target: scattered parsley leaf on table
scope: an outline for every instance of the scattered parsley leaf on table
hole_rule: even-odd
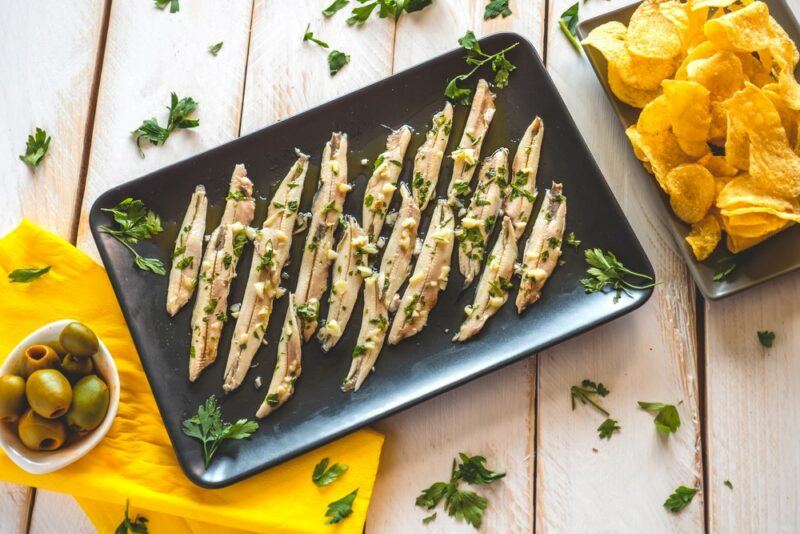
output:
[[[9,273],[8,278],[10,283],[28,283],[32,282],[40,277],[50,271],[51,267],[52,266],[48,265],[40,268],[28,268],[16,269]]]
[[[178,98],[175,92],[172,92],[170,105],[167,109],[169,110],[168,122],[166,127],[161,127],[155,118],[147,119],[135,130],[131,132],[135,140],[141,156],[144,157],[144,153],[141,149],[141,140],[144,139],[154,145],[163,144],[174,130],[179,128],[184,129],[194,128],[199,126],[199,119],[190,118],[189,116],[196,110],[198,103],[190,97]]]
[[[179,11],[180,7],[179,0],[154,0],[155,4],[157,8],[163,10],[169,5],[170,9],[170,13],[175,13]]]
[[[445,96],[453,101],[467,106],[472,90],[459,87],[458,83],[468,80],[481,66],[489,63],[495,75],[494,83],[499,89],[507,86],[510,73],[516,69],[515,65],[505,58],[505,54],[520,44],[515,43],[496,53],[492,54],[484,53],[476,37],[472,31],[468,30],[464,36],[457,41],[467,52],[465,59],[466,63],[473,67],[469,72],[456,76],[449,81],[445,91]]]
[[[130,533],[139,534],[148,534],[147,518],[137,514],[134,520],[131,520],[129,516],[129,500],[126,499],[125,513],[123,521],[119,524],[115,530],[115,534],[126,534]]]
[[[225,42],[221,41],[215,44],[214,44],[209,47],[209,51],[212,55],[216,57],[221,49],[224,43]]]
[[[656,283],[653,278],[647,275],[629,270],[610,251],[604,252],[598,248],[585,250],[585,260],[590,267],[586,272],[590,276],[579,281],[587,293],[605,292],[606,286],[610,286],[612,290],[616,292],[613,302],[617,303],[622,293],[631,296],[629,289],[642,290],[654,287]],[[643,285],[633,284],[625,278],[629,276],[636,277],[648,282]]]
[[[574,411],[576,407],[576,398],[583,404],[589,404],[593,406],[599,411],[608,417],[611,414],[591,398],[595,395],[602,397],[607,396],[610,391],[601,383],[596,383],[588,379],[584,379],[579,386],[573,386],[570,388],[572,407]]]
[[[213,394],[205,402],[199,406],[197,414],[183,422],[183,430],[184,434],[201,442],[203,447],[204,461],[206,469],[222,443],[227,440],[240,440],[248,438],[260,427],[257,422],[245,419],[241,419],[233,423],[225,423],[221,417],[221,410],[217,404],[216,398]]]
[[[579,52],[581,52],[581,46],[577,39],[577,25],[579,21],[579,2],[577,2],[562,13],[559,20],[559,26],[574,48]]]
[[[344,7],[349,4],[349,0],[335,0],[332,4],[323,10],[322,13],[324,16],[329,17],[333,15]]]
[[[666,500],[664,503],[664,507],[671,512],[677,512],[683,509],[690,503],[697,492],[697,489],[685,487],[686,486],[679,486]]]
[[[490,470],[485,467],[486,457],[478,455],[471,457],[460,451],[459,455],[461,462],[458,468],[458,474],[460,479],[468,483],[483,485],[489,484],[505,476],[506,472],[495,472]]]
[[[484,20],[493,19],[500,15],[504,18],[512,14],[512,13],[509,7],[509,0],[489,0],[484,12]]]
[[[767,348],[772,348],[776,336],[773,331],[764,330],[766,331],[757,331],[757,336],[759,341],[761,345]]]
[[[615,431],[621,430],[621,428],[618,424],[618,421],[610,418],[605,419],[597,429],[600,439],[606,439],[610,440],[610,438]]]
[[[354,7],[349,18],[345,21],[349,25],[363,25],[375,9],[378,8],[378,18],[393,18],[397,21],[403,12],[410,13],[424,9],[432,4],[434,0],[359,0],[362,6]]]
[[[639,407],[647,411],[656,412],[654,423],[659,430],[665,433],[675,433],[681,424],[680,417],[675,405],[653,402],[638,401]]]
[[[723,483],[725,486],[732,490],[733,490],[733,486],[731,482],[731,481],[726,479]]]
[[[319,487],[327,486],[336,480],[348,470],[349,465],[336,463],[328,467],[329,461],[328,457],[324,458],[316,465],[312,474],[312,481]]]
[[[19,156],[20,160],[34,168],[38,167],[41,161],[47,153],[51,139],[43,129],[37,127],[35,131],[34,135],[29,135],[27,141],[25,154]]]
[[[332,50],[328,56],[329,71],[331,76],[336,75],[350,60],[350,56],[338,50]]]
[[[304,33],[303,42],[310,41],[324,48],[329,48],[328,43],[314,37],[314,33],[310,29],[310,23],[309,23]]]
[[[341,522],[352,514],[352,505],[356,497],[359,487],[357,489],[336,501],[329,503],[325,516],[330,518],[324,524],[337,524]]]
[[[430,515],[425,517],[422,519],[422,523],[426,525],[430,523],[435,520],[437,516],[437,512],[434,512],[434,513]]]

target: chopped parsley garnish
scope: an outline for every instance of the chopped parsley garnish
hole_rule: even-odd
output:
[[[176,267],[178,269],[182,270],[184,269],[193,267],[193,256],[184,256],[182,259],[177,262]]]
[[[596,383],[588,379],[584,379],[579,386],[572,386],[570,389],[571,396],[572,410],[576,409],[576,399],[583,404],[590,404],[607,417],[611,414],[591,397],[598,396],[603,397],[607,396],[610,392],[602,383]]]
[[[223,265],[226,269],[230,268],[232,263],[233,258],[231,254],[227,253],[223,255],[223,260],[222,258]]]
[[[315,467],[312,474],[312,480],[317,486],[322,487],[329,485],[345,473],[349,468],[347,464],[342,464],[336,463],[329,466],[329,458],[325,457]]]
[[[240,257],[248,240],[246,233],[244,231],[240,231],[234,235],[233,246],[233,253],[236,258]]]
[[[664,507],[671,512],[677,512],[683,509],[690,503],[697,492],[697,489],[685,487],[686,486],[679,486],[666,500],[664,503]]]
[[[265,401],[266,402],[268,406],[273,407],[277,406],[279,403],[279,398],[277,394],[278,393],[271,393],[266,396]]]
[[[363,345],[356,345],[353,350],[352,353],[352,358],[355,358],[363,356],[367,352],[367,348]]]
[[[457,83],[465,81],[469,78],[482,66],[489,63],[495,75],[494,84],[499,88],[507,87],[509,74],[517,67],[505,58],[505,54],[520,44],[516,43],[494,54],[487,54],[483,52],[473,32],[469,30],[458,42],[467,52],[465,59],[468,65],[473,67],[469,72],[456,76],[448,82],[445,92],[446,97],[460,104],[467,105],[471,94],[471,90],[459,87]]]
[[[509,7],[509,0],[489,0],[489,1],[485,8],[484,15],[484,20],[493,19],[500,15],[504,18],[512,14],[512,13]]]
[[[196,128],[199,124],[199,119],[188,118],[198,107],[198,103],[190,97],[178,99],[176,93],[172,92],[170,101],[168,122],[166,127],[161,127],[156,118],[146,119],[138,128],[131,132],[135,140],[141,156],[144,157],[144,153],[141,148],[141,140],[149,141],[153,145],[163,144],[174,130],[179,128],[183,129]]]
[[[19,156],[20,160],[36,169],[48,151],[51,137],[47,135],[46,131],[37,126],[34,135],[29,135],[27,141],[25,154]]]
[[[329,518],[324,524],[336,524],[340,523],[352,514],[352,505],[356,497],[359,488],[336,501],[329,503],[325,516]]]
[[[240,440],[248,438],[260,427],[257,422],[245,419],[241,419],[233,423],[227,423],[222,420],[222,413],[213,394],[205,402],[199,406],[197,414],[183,422],[183,432],[188,436],[198,440],[202,443],[205,467],[207,468],[211,460],[223,442],[227,440]]]
[[[257,264],[256,269],[259,273],[265,269],[274,267],[274,249],[270,248],[267,248],[264,253],[260,260],[258,266]]]
[[[318,316],[318,303],[314,302],[308,302],[295,307],[295,310],[297,314],[304,323],[312,323],[316,321]]]
[[[15,269],[8,274],[9,283],[28,283],[32,282],[40,277],[50,271],[51,267],[52,266],[48,265],[40,268],[29,268]]]
[[[656,412],[654,423],[657,429],[667,434],[671,433],[675,433],[681,424],[680,417],[675,405],[655,402],[650,402],[638,401],[639,407],[647,411]]]
[[[577,239],[574,232],[570,232],[567,236],[565,241],[567,245],[573,246],[576,250],[581,244],[581,240]]]
[[[631,297],[629,289],[642,290],[654,287],[656,283],[653,278],[647,275],[629,270],[610,251],[604,252],[598,248],[585,250],[585,258],[590,267],[586,271],[589,277],[581,280],[581,284],[587,293],[604,292],[608,285],[616,294],[612,301],[616,303],[623,293]],[[628,275],[648,281],[643,285],[637,285],[630,282],[626,279]]]
[[[758,339],[761,345],[767,348],[772,348],[775,338],[775,333],[772,331],[765,330],[767,331],[758,331],[757,334]]]

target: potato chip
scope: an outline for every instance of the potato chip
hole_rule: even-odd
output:
[[[710,20],[705,23],[704,32],[707,38],[719,48],[729,50],[743,52],[754,52],[768,48],[772,40],[772,34],[770,23],[769,9],[764,2],[757,1],[738,10]]]
[[[800,112],[791,109],[780,93],[780,87],[775,83],[766,85],[762,88],[765,94],[771,101],[775,107],[780,117],[781,122],[786,133],[790,147],[796,147],[798,143],[798,121],[800,121]]]
[[[635,108],[642,108],[661,94],[661,88],[653,90],[645,90],[636,88],[625,83],[621,78],[617,69],[613,63],[608,63],[608,83],[611,90],[616,97],[621,101]]]
[[[581,43],[586,46],[591,46],[601,52],[608,62],[613,62],[617,61],[621,53],[625,48],[624,44],[627,33],[627,29],[625,25],[619,22],[613,21],[601,25],[591,31],[587,37]]]
[[[708,9],[699,8],[693,11],[688,4],[680,2],[676,0],[668,0],[658,4],[658,8],[665,17],[672,22],[678,32],[681,42],[682,51],[685,52],[695,45],[704,40],[703,28],[707,18]]]
[[[704,166],[715,177],[733,177],[737,175],[740,170],[729,164],[723,156],[708,154],[708,155],[697,162]]]
[[[771,67],[766,67],[755,57],[750,53],[737,53],[737,57],[740,59],[745,77],[751,83],[759,87],[776,81],[771,72]]]
[[[728,232],[726,243],[727,247],[730,252],[735,254],[743,251],[756,245],[772,236],[788,227],[792,223],[786,223],[786,224],[773,232],[761,236],[756,238],[745,238]]]
[[[703,86],[709,91],[711,102],[716,102],[724,100],[743,87],[745,79],[741,61],[735,54],[729,51],[719,51],[707,59],[698,59],[688,64],[686,70],[688,80],[698,83]]]
[[[773,57],[775,63],[779,67],[778,80],[780,91],[788,107],[794,110],[800,110],[800,85],[794,75],[795,68],[800,60],[800,54],[797,48],[782,28],[770,16],[770,28],[772,32],[773,39],[769,50]]]
[[[688,81],[665,80],[662,84],[670,108],[672,129],[676,136],[683,141],[688,142],[704,143],[708,140],[711,122],[710,101],[709,91],[699,83]]]
[[[645,0],[636,10],[632,16],[628,28],[626,46],[629,52],[635,56],[654,59],[673,59],[681,53],[682,47],[680,36],[676,27],[669,19],[662,14],[659,8],[659,2],[655,0]]]
[[[666,96],[662,94],[644,107],[640,114],[636,125],[639,132],[649,134],[661,132],[670,129],[671,125],[671,115]]]
[[[670,129],[654,134],[645,134],[638,132],[636,126],[630,126],[626,132],[638,155],[643,155],[645,160],[651,165],[651,170],[660,186],[666,191],[665,177],[671,170],[680,165],[692,162],[691,158],[681,150],[676,137]]]
[[[749,171],[750,161],[750,140],[743,123],[727,112],[726,106],[722,105],[727,117],[727,123],[725,149],[725,159],[733,166],[744,171]]]
[[[665,177],[666,192],[670,197],[670,204],[676,216],[685,222],[696,223],[703,219],[713,204],[716,193],[716,186],[713,175],[703,166],[695,163],[678,166],[671,170]]]
[[[698,222],[693,224],[690,232],[685,239],[691,248],[694,255],[698,261],[702,261],[712,254],[721,239],[721,227],[717,219],[714,215],[709,214]]]
[[[709,130],[709,142],[717,146],[722,148],[725,146],[727,135],[727,123],[728,125],[727,113],[721,102],[712,102],[710,107],[711,115],[711,122]]]
[[[792,213],[796,211],[796,201],[776,196],[762,187],[747,174],[743,174],[730,181],[723,189],[718,196],[716,204],[721,213],[740,208],[757,208]]]
[[[718,50],[716,46],[709,41],[704,41],[691,49],[690,49],[675,74],[674,79],[679,80],[687,80],[687,75],[686,71],[689,64],[696,60],[709,58],[715,54]]]

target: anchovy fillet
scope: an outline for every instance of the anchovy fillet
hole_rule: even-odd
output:
[[[227,303],[231,283],[236,274],[236,267],[247,239],[246,228],[253,219],[255,208],[255,202],[253,198],[253,183],[247,178],[245,166],[240,164],[235,167],[231,182],[225,209],[220,225],[212,233],[201,266],[198,294],[192,317],[192,337],[190,350],[189,373],[189,381],[194,381],[204,369],[216,359],[220,335],[226,319]]]
[[[368,252],[364,249],[375,246],[368,243],[367,236],[358,224],[355,217],[349,215],[344,218],[346,226],[336,251],[331,254],[334,258],[332,280],[329,302],[328,316],[317,335],[323,351],[328,352],[339,340],[343,334],[359,295],[363,277],[371,275],[371,271],[368,266]]]
[[[299,320],[295,310],[294,296],[290,293],[288,309],[277,348],[277,361],[267,393],[256,414],[256,418],[264,418],[282,405],[293,395],[295,388],[295,383],[301,373],[302,344]]]
[[[544,132],[544,125],[540,118],[536,117],[526,130],[518,146],[512,165],[512,174],[509,180],[509,189],[503,207],[504,215],[510,217],[514,226],[517,240],[523,234],[530,218],[534,203],[537,196],[536,181]]]
[[[488,84],[485,80],[481,79],[477,85],[463,134],[458,146],[451,154],[454,163],[452,176],[448,189],[448,198],[452,199],[456,197],[465,196],[469,193],[471,181],[480,157],[481,148],[495,112],[495,94],[490,91]]]
[[[202,185],[198,185],[192,196],[177,238],[172,258],[172,267],[170,273],[166,306],[168,313],[173,316],[189,301],[196,287],[202,253],[203,240],[205,231],[207,208],[207,200],[205,189]]]
[[[257,231],[254,241],[254,252],[246,288],[234,331],[225,370],[223,390],[229,392],[239,387],[246,375],[253,359],[262,342],[268,326],[275,298],[280,298],[284,290],[280,286],[281,274],[290,252],[294,227],[296,223],[300,199],[308,166],[309,156],[298,152],[298,159],[281,183],[269,205],[267,215],[261,229]]]
[[[360,388],[372,369],[382,349],[388,324],[388,312],[381,294],[381,289],[384,283],[384,274],[378,273],[367,278],[364,283],[364,311],[360,330],[356,346],[353,351],[350,370],[342,385],[342,391],[356,391]]]
[[[401,184],[401,191],[402,203],[385,249],[379,270],[385,275],[386,287],[382,289],[386,306],[393,312],[397,309],[399,298],[398,291],[409,275],[411,262],[415,248],[421,213],[420,209],[405,184]]]
[[[514,266],[517,254],[517,244],[514,226],[510,218],[506,216],[503,220],[501,232],[488,258],[487,265],[483,272],[477,287],[474,303],[465,309],[468,316],[461,326],[453,341],[465,341],[479,332],[483,327],[488,319],[494,315],[507,301],[508,293],[512,286],[511,281],[514,271]]]
[[[465,285],[469,285],[480,271],[480,267],[485,255],[485,250],[488,238],[492,232],[504,198],[508,184],[507,169],[508,149],[502,147],[485,160],[481,167],[479,174],[479,181],[475,191],[470,200],[466,215],[462,218],[458,232],[459,238],[459,269],[465,280]]]
[[[523,255],[522,264],[519,270],[521,278],[520,288],[516,300],[517,309],[519,313],[539,299],[542,288],[551,275],[557,264],[560,257],[567,210],[566,199],[562,193],[562,185],[554,182],[548,191],[535,221],[533,229],[527,241]]]
[[[432,219],[413,272],[399,305],[399,310],[394,318],[388,338],[389,344],[394,344],[421,331],[426,325],[429,314],[437,302],[439,292],[445,289],[448,281],[454,238],[455,221],[452,209],[445,200],[439,200],[433,213]]]
[[[433,116],[431,129],[427,132],[425,141],[418,149],[415,158],[411,185],[414,198],[422,211],[426,209],[431,198],[435,197],[443,156],[448,143],[452,127],[453,111],[452,105],[448,101],[444,108]]]
[[[411,138],[411,129],[406,125],[388,135],[386,145],[386,150],[376,159],[374,171],[366,186],[363,205],[363,228],[372,243],[377,241],[384,224],[388,208],[391,203],[399,176],[402,170],[404,157]]]
[[[348,145],[346,133],[333,133],[323,152],[319,185],[312,204],[312,219],[310,223],[304,249],[295,295],[298,313],[302,323],[304,341],[310,339],[317,327],[318,321],[320,300],[328,285],[329,269],[332,260],[328,251],[333,247],[334,235],[347,193],[351,188],[347,180],[347,155]]]

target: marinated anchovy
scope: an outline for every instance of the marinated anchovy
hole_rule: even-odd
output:
[[[385,277],[381,272],[365,279],[364,286],[364,311],[357,344],[353,350],[351,366],[348,374],[343,383],[342,391],[357,391],[361,386],[373,367],[379,355],[383,345],[388,324],[388,311],[381,295]]]
[[[431,129],[427,132],[425,141],[417,151],[414,162],[414,167],[411,185],[414,198],[421,210],[425,210],[431,198],[435,197],[443,156],[448,143],[452,127],[453,109],[452,105],[447,101],[443,110],[438,112],[433,116]]]
[[[543,286],[551,275],[560,257],[567,210],[566,198],[562,193],[562,185],[554,182],[548,191],[535,221],[532,232],[527,241],[523,255],[522,264],[519,269],[521,280],[520,287],[516,300],[517,309],[519,313],[539,299]]]
[[[402,202],[391,234],[385,249],[379,271],[385,275],[386,287],[382,289],[386,306],[393,312],[397,309],[399,298],[398,291],[409,275],[411,261],[416,245],[417,235],[421,214],[420,209],[405,184],[401,184],[401,191]]]
[[[517,242],[514,227],[510,218],[506,216],[503,220],[501,232],[488,258],[487,265],[483,272],[477,287],[474,303],[465,308],[468,317],[462,324],[458,333],[452,340],[457,341],[465,341],[479,332],[483,327],[488,319],[507,302],[508,293],[512,286],[511,280],[514,272],[514,266],[517,254]]]
[[[280,286],[281,274],[289,255],[303,186],[308,167],[309,156],[298,152],[298,159],[281,183],[269,205],[267,215],[261,229],[256,232],[254,243],[254,252],[246,288],[234,331],[225,370],[223,389],[227,392],[234,390],[242,383],[267,330],[275,297],[280,298],[284,291]]]
[[[493,229],[503,201],[508,185],[507,167],[508,149],[501,148],[483,162],[479,174],[479,181],[470,202],[466,215],[462,218],[457,234],[459,238],[459,269],[465,280],[465,285],[469,285],[478,274],[484,257],[487,240]]]
[[[374,244],[370,244],[365,233],[358,224],[354,216],[347,215],[344,219],[345,229],[336,251],[331,250],[330,254],[334,259],[328,315],[317,336],[321,343],[322,349],[325,353],[335,346],[343,334],[359,295],[363,278],[372,274],[368,266],[368,253],[377,253],[377,249]]]
[[[439,200],[433,213],[432,219],[413,272],[399,306],[399,310],[394,318],[388,339],[390,344],[394,344],[421,331],[426,325],[429,314],[437,302],[439,292],[445,289],[448,281],[454,238],[455,223],[452,209],[445,200]]]
[[[451,154],[454,163],[452,176],[448,189],[448,198],[452,199],[468,195],[470,188],[470,184],[480,157],[481,147],[495,112],[495,94],[490,91],[488,84],[485,80],[481,79],[477,85],[463,134],[458,146]]]
[[[226,201],[226,205],[220,225],[212,233],[200,267],[199,287],[191,322],[192,334],[189,365],[189,380],[194,381],[204,369],[216,359],[220,335],[226,319],[227,302],[231,282],[235,276],[238,260],[248,239],[246,229],[254,217],[255,203],[253,196],[253,183],[247,178],[245,167],[240,164],[235,167]]]
[[[173,316],[189,301],[197,284],[197,278],[200,267],[207,212],[207,199],[203,185],[198,185],[193,193],[178,236],[172,258],[172,267],[170,273],[166,306],[168,313]]]
[[[520,142],[512,164],[512,174],[509,180],[509,187],[503,208],[504,215],[510,217],[514,226],[517,240],[523,234],[530,218],[534,203],[537,197],[536,180],[544,132],[544,127],[540,118],[536,117],[527,129]]]
[[[295,383],[301,373],[302,344],[299,320],[295,310],[294,294],[290,294],[288,308],[277,349],[277,361],[267,393],[256,414],[256,418],[264,418],[283,404],[293,395],[295,388]]]
[[[297,306],[297,312],[302,324],[304,341],[310,339],[317,327],[319,314],[320,300],[328,285],[329,269],[332,260],[329,250],[333,247],[334,235],[347,193],[351,189],[347,176],[347,135],[342,133],[333,133],[323,152],[319,185],[312,204],[312,216],[305,244],[295,295]]]
[[[402,170],[403,161],[411,136],[411,129],[406,125],[388,135],[386,145],[386,150],[376,159],[373,173],[368,182],[366,187],[363,204],[363,228],[371,242],[376,242],[381,232],[387,214],[387,210],[392,200],[398,178]]]

